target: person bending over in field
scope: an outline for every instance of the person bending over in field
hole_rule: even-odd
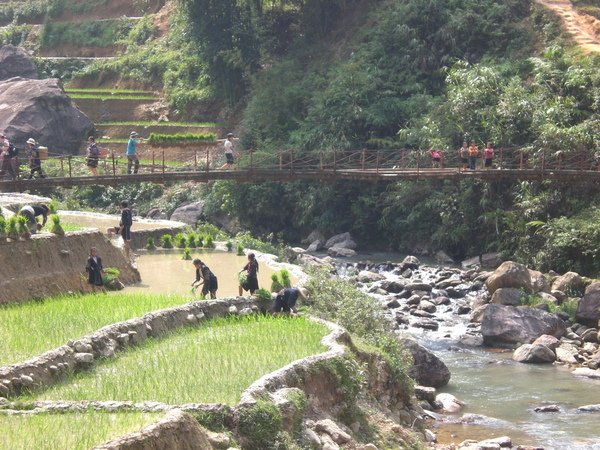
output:
[[[202,294],[205,298],[209,292],[211,299],[215,299],[218,288],[218,281],[217,277],[213,274],[209,267],[204,264],[204,262],[199,259],[194,259],[193,264],[196,269],[196,278],[192,285],[193,289],[199,286],[202,286]]]
[[[292,288],[284,288],[277,293],[273,293],[272,296],[274,303],[272,310],[273,314],[276,315],[280,313],[286,314],[297,313],[296,304],[299,297],[306,301],[310,297],[306,288],[290,287]]]

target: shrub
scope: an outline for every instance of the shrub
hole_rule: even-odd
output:
[[[282,416],[280,411],[273,403],[263,400],[259,400],[254,404],[239,410],[239,429],[240,433],[247,441],[243,447],[252,450],[258,450],[279,448],[275,444],[282,425]]]
[[[6,220],[3,216],[0,215],[0,237],[2,238],[6,236],[6,229],[7,225]]]
[[[63,228],[61,224],[60,216],[56,214],[55,214],[51,216],[51,223],[50,232],[55,234],[58,235],[64,235],[65,233]]]
[[[185,236],[181,233],[177,233],[175,236],[175,245],[179,248],[185,248],[187,244],[187,241]]]
[[[164,234],[166,235],[161,236],[160,240],[161,244],[161,247],[166,248],[168,249],[173,248],[172,236],[168,234]]]
[[[190,248],[187,247],[183,249],[182,255],[182,259],[185,260],[192,260],[192,253]]]
[[[156,250],[155,239],[152,237],[148,237],[147,242],[145,248],[149,251],[151,251]]]

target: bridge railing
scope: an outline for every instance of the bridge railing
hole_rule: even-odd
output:
[[[438,165],[427,151],[415,149],[348,149],[331,149],[309,152],[292,149],[284,149],[275,153],[260,151],[242,151],[232,170],[242,171],[373,171],[377,172],[398,171],[413,171],[428,173],[451,170],[467,172],[457,150],[443,152],[443,157]],[[569,151],[534,151],[528,148],[496,148],[491,168],[485,167],[483,156],[476,157],[476,170],[509,170],[538,171],[542,173],[552,171],[600,171],[600,155],[585,150]],[[198,149],[191,151],[185,158],[170,159],[167,151],[160,150],[152,151],[151,156],[140,161],[139,173],[213,172],[219,169],[224,160],[219,153],[209,149]],[[47,160],[42,161],[42,167],[49,176],[66,178],[90,176],[90,172],[86,165],[86,156],[61,155],[51,154]],[[98,175],[115,177],[126,173],[128,162],[126,156],[111,152],[99,160]],[[27,159],[21,156],[21,178],[28,175]]]

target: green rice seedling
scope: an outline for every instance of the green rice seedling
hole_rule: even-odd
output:
[[[228,252],[231,252],[233,247],[233,242],[230,240],[229,239],[226,243],[226,247]]]
[[[100,361],[93,372],[79,373],[36,397],[40,399],[83,400],[157,401],[172,404],[194,403],[199,402],[237,404],[243,391],[258,378],[293,361],[325,350],[320,341],[328,332],[326,328],[303,317],[246,316],[212,320],[197,327],[184,328],[164,338],[148,340],[139,346],[131,348],[113,358]]]
[[[216,135],[213,133],[207,133],[199,134],[185,133],[167,134],[151,133],[148,139],[148,143],[151,145],[163,145],[183,143],[196,142],[208,142],[216,140]]]
[[[18,230],[17,217],[13,216],[8,219],[6,229],[7,236],[11,239],[14,240],[18,239]]]
[[[61,224],[61,220],[59,215],[55,214],[51,216],[51,224],[50,231],[55,234],[57,235],[61,235],[61,236],[65,234],[65,231]]]
[[[182,255],[182,259],[185,260],[192,260],[192,253],[190,248],[186,247],[183,250]]]
[[[120,272],[118,268],[113,267],[109,267],[104,269],[105,276],[103,278],[103,282],[104,286],[110,285],[112,282],[120,277]]]
[[[161,236],[160,241],[161,243],[161,247],[168,249],[173,248],[173,239],[171,235],[167,234]]]
[[[213,248],[215,247],[212,235],[206,235],[204,239],[204,247],[209,248]]]
[[[58,210],[58,205],[57,201],[53,199],[48,204],[49,212],[52,214],[57,214]]]
[[[247,271],[243,270],[243,271],[238,272],[236,276],[237,276],[238,282],[240,286],[244,285],[247,281]]]
[[[212,224],[205,222],[199,222],[196,227],[196,232],[203,235],[212,235],[214,239],[225,240],[229,238],[229,236],[219,228]]]
[[[284,288],[280,281],[277,273],[273,273],[271,276],[271,292],[277,292]]]
[[[122,412],[116,413],[98,412],[89,410],[82,413],[16,415],[0,415],[0,429],[2,429],[2,441],[1,448],[6,449],[20,449],[53,450],[59,449],[86,450],[118,437],[135,431],[160,419],[164,415],[155,413]]]
[[[196,234],[192,232],[187,235],[187,246],[190,248],[196,248],[197,246]]]
[[[31,236],[31,234],[29,228],[28,221],[27,217],[19,215],[15,217],[17,217],[17,231],[20,236],[26,237],[26,238]]]
[[[243,256],[244,254],[244,247],[240,244],[238,244],[237,247],[237,255],[239,256]]]
[[[290,288],[291,286],[291,280],[289,271],[287,269],[283,268],[284,269],[280,269],[278,273],[279,279],[284,288]]]
[[[261,288],[255,292],[255,296],[263,300],[271,300],[271,291],[270,293],[267,289]]]
[[[6,237],[6,230],[7,226],[6,219],[2,216],[0,216],[0,239],[5,239]],[[1,213],[1,209],[0,211]]]
[[[182,249],[186,247],[187,243],[187,241],[185,235],[182,233],[177,233],[175,236],[174,243],[175,241],[175,246]]]
[[[156,250],[156,248],[155,241],[153,237],[148,237],[147,242],[145,247],[148,251],[152,251]]]
[[[142,293],[128,294],[110,292],[85,295],[65,295],[38,301],[0,307],[0,366],[19,362],[63,345],[70,339],[79,338],[109,324],[141,316],[152,311],[184,304],[190,301],[189,296],[181,295],[158,295]],[[31,330],[37,330],[33,334]]]
[[[146,95],[137,95],[121,94],[109,95],[98,93],[69,93],[68,96],[73,99],[94,99],[99,101],[114,100],[131,100],[152,101],[156,101],[158,97]]]

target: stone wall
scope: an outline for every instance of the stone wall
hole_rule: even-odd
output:
[[[195,325],[204,320],[234,314],[244,315],[266,310],[271,302],[252,297],[248,298],[239,297],[225,300],[192,302],[182,306],[152,312],[143,316],[107,326],[87,336],[80,338],[25,362],[0,368],[0,397],[15,396],[28,390],[49,387],[74,372],[90,368],[98,358],[114,356],[118,352],[132,345],[138,344],[150,337],[156,337],[187,325]]]
[[[140,274],[125,257],[121,250],[112,245],[105,235],[97,231],[70,232],[63,236],[48,234],[33,235],[31,239],[22,241],[0,241],[0,304],[19,302],[72,292],[89,292],[91,288],[87,281],[85,266],[90,247],[96,247],[105,267],[117,267],[121,273],[121,280],[126,284],[132,284],[140,281]]]

